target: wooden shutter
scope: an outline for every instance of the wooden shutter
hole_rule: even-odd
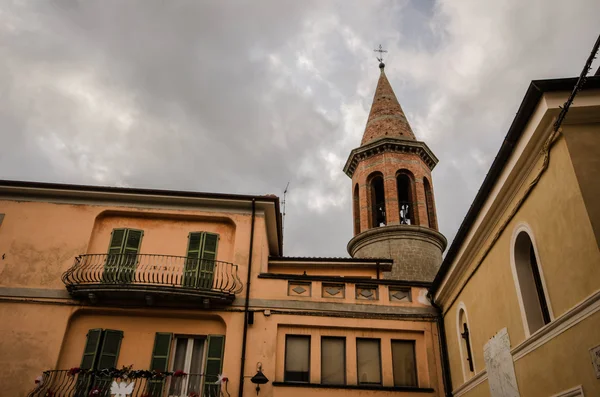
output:
[[[217,234],[205,232],[204,235],[201,251],[201,257],[199,273],[199,288],[211,289],[213,285],[214,274],[215,270],[215,262],[217,255],[217,251],[219,235]]]
[[[127,229],[114,229],[111,234],[111,237],[108,254],[121,254],[124,246],[126,233],[127,233]]]
[[[117,330],[112,330],[108,329],[104,331],[104,336],[100,350],[99,355],[97,367],[95,368],[100,369],[115,368],[117,363],[121,343],[123,336],[123,331]]]
[[[119,271],[119,281],[128,283],[134,281],[134,275],[138,260],[137,254],[138,254],[143,234],[143,230],[127,229],[122,252],[122,259]]]
[[[204,233],[200,232],[190,232],[188,236],[188,245],[184,270],[184,274],[183,285],[187,287],[196,287],[197,285],[200,263],[199,261],[202,244],[203,246]]]
[[[219,235],[217,234],[205,232],[204,234],[204,238],[201,256],[201,258],[213,261],[216,260],[217,254],[217,250]]]
[[[207,349],[204,372],[205,376],[204,383],[204,395],[206,396],[219,395],[220,389],[220,384],[215,383],[218,379],[218,375],[222,374],[223,357],[224,351],[225,335],[209,335],[207,341]]]
[[[156,333],[155,336],[154,346],[151,361],[150,370],[158,370],[164,372],[167,370],[169,356],[170,352],[171,342],[173,337],[173,333]]]
[[[90,369],[94,368],[101,340],[102,333],[102,329],[90,329],[87,334],[87,338],[81,363],[80,368],[85,369]]]
[[[173,337],[173,333],[156,333],[152,355],[151,359],[150,370],[157,370],[163,372],[167,370],[170,352],[171,342]],[[148,381],[148,394],[153,397],[158,397],[162,396],[162,392],[164,387],[165,379],[159,380],[152,379]]]
[[[127,229],[113,229],[109,245],[108,254],[103,275],[103,281],[108,282],[112,282],[116,281],[120,264],[122,260],[122,253],[127,231]]]

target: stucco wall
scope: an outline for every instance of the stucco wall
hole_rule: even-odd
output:
[[[596,236],[596,242],[600,246],[600,199],[600,184],[598,180],[600,173],[600,140],[598,136],[600,133],[600,123],[590,124],[569,125],[563,126],[563,131],[583,198]]]
[[[557,318],[600,288],[600,255],[564,138],[560,138],[552,149],[549,167],[533,191],[489,252],[480,266],[449,308],[444,318],[450,359],[450,364],[454,389],[464,383],[460,359],[458,330],[456,325],[458,304],[463,301],[467,309],[476,373],[484,369],[483,345],[497,332],[506,326],[513,347],[524,341],[526,335],[511,266],[511,243],[515,229],[521,225],[526,225],[532,231],[549,299],[552,317]],[[582,345],[579,351],[576,344],[560,347],[572,353],[558,364],[547,364],[553,352],[552,344],[544,345],[537,354],[532,354],[528,367],[519,363],[516,367],[519,384],[536,384],[539,379],[532,374],[541,374],[545,365],[549,372],[544,379],[548,390],[564,390],[575,385],[567,384],[564,376],[552,376],[552,371],[560,371],[566,366],[591,368],[589,357],[582,354],[583,345],[588,345],[584,352],[599,341],[584,333],[578,336]],[[542,164],[540,159],[508,208],[512,208]],[[473,257],[469,267],[473,268],[482,254],[482,250]],[[521,395],[549,395],[545,394],[526,394]],[[502,223],[500,218],[496,224]]]

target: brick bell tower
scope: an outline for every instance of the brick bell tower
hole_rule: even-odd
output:
[[[354,235],[346,247],[351,256],[358,258],[373,257],[394,259],[394,264],[391,272],[384,274],[384,278],[415,281],[432,281],[442,261],[442,254],[448,242],[438,230],[431,173],[438,160],[426,144],[417,140],[384,72],[385,65],[380,61],[380,75],[369,116],[360,147],[352,150],[343,170],[352,180]]]

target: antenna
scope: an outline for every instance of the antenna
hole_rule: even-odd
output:
[[[282,249],[283,247],[283,236],[285,219],[286,211],[286,197],[288,189],[290,183],[289,180],[283,192],[282,209]]]

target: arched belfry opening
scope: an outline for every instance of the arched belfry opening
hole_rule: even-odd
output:
[[[385,194],[383,174],[379,173],[375,173],[368,178],[369,194],[369,206],[370,210],[369,221],[370,228],[383,226],[387,225]]]
[[[355,186],[353,194],[353,204],[354,226],[354,233],[355,235],[359,233],[360,233],[360,210],[359,191],[359,187],[358,182]]]
[[[428,218],[428,227],[437,230],[437,221],[436,217],[432,191],[431,186],[427,178],[423,178],[423,183],[425,195],[425,201]]]
[[[415,199],[414,195],[415,191],[414,186],[414,179],[411,173],[406,170],[402,170],[397,173],[396,177],[400,224],[411,225],[419,224],[416,218],[417,211],[415,211]]]

